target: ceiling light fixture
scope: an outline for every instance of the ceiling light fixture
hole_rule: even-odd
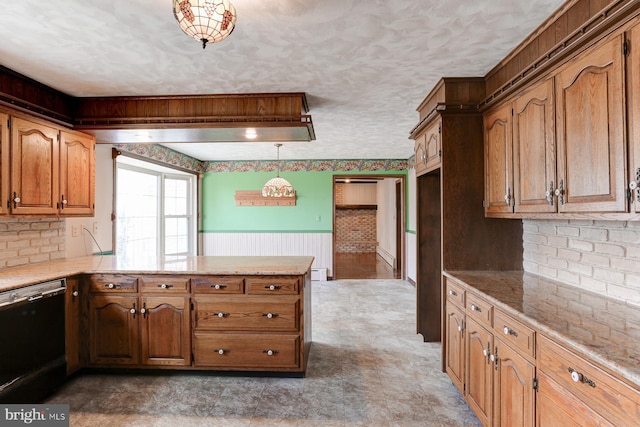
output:
[[[263,197],[295,197],[295,191],[292,185],[288,181],[283,178],[279,176],[280,169],[279,154],[279,149],[282,144],[280,143],[273,144],[277,147],[277,177],[271,179],[263,186],[262,193]]]
[[[237,17],[235,7],[227,0],[174,0],[174,16],[178,24],[184,33],[197,40],[202,42],[203,50],[208,43],[214,43],[222,41],[231,34],[235,27]]]

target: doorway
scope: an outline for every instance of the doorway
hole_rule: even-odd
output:
[[[405,189],[406,177],[402,175],[334,175],[333,180],[333,256],[332,275],[334,279],[374,279],[405,278]]]

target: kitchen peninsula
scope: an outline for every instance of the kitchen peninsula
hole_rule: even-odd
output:
[[[67,280],[66,303],[66,339],[67,373],[72,373],[81,368],[107,368],[221,370],[282,372],[304,375],[311,342],[311,309],[310,270],[313,260],[312,256],[256,257],[182,256],[159,259],[131,260],[113,256],[92,256],[56,261],[0,271],[0,292],[15,290],[37,283],[63,278]]]

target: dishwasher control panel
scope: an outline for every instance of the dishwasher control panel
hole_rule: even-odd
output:
[[[45,282],[7,291],[0,293],[0,310],[15,303],[26,302],[31,302],[63,293],[66,291],[66,279],[61,279]]]

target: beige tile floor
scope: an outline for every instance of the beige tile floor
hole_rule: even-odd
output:
[[[69,403],[71,410],[71,426],[164,426],[171,427],[194,426],[481,426],[445,373],[441,372],[440,344],[426,343],[415,332],[415,288],[406,281],[389,279],[385,280],[339,280],[312,283],[313,317],[313,343],[306,378],[249,377],[195,373],[178,373],[134,375],[83,375],[74,379],[47,401],[51,403]]]

